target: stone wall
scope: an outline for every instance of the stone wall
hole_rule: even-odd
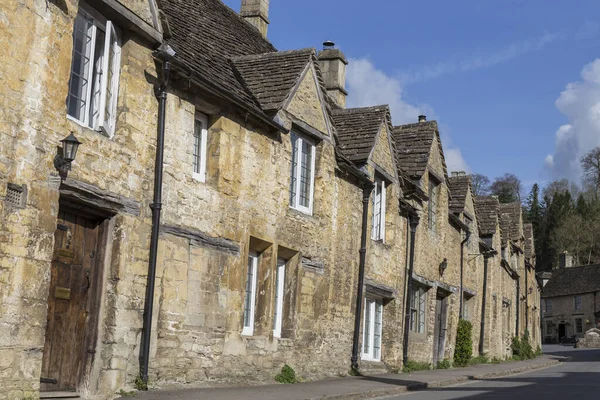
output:
[[[77,12],[77,1],[51,2],[29,0],[0,1],[0,44],[10,51],[0,67],[0,199],[5,200],[7,182],[27,186],[26,206],[22,208],[6,207],[4,200],[0,204],[0,314],[0,398],[19,398],[36,395],[39,387],[40,369],[44,342],[50,269],[59,203],[60,179],[52,163],[60,141],[72,131],[82,143],[69,178],[90,184],[103,191],[144,205],[149,203],[153,176],[154,142],[157,107],[152,88],[144,74],[155,74],[148,43],[124,30],[118,105],[117,130],[112,139],[67,119],[65,101],[67,94],[71,62],[73,20]],[[113,295],[125,289],[118,277],[121,266],[147,261],[147,246],[149,235],[149,213],[147,207],[141,207],[137,216],[116,216],[114,220],[112,259],[107,270],[105,321],[100,330],[102,352],[93,362],[95,374],[103,379],[121,366],[108,356],[115,343],[124,341],[137,342],[136,336],[127,334],[129,326],[142,317],[131,318],[128,308],[140,309],[139,302],[130,287],[118,301]],[[119,304],[120,312],[116,313],[110,306]]]
[[[576,342],[576,348],[600,348],[600,329],[592,328],[586,332],[584,337]]]

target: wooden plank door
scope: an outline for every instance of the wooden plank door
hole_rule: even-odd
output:
[[[100,221],[83,217],[69,211],[60,210],[55,235],[55,244],[51,270],[51,278],[48,302],[47,324],[41,375],[41,391],[64,390],[76,390],[81,379],[87,353],[85,341],[90,312],[88,306],[90,293],[95,292],[91,289],[95,282],[95,269]]]

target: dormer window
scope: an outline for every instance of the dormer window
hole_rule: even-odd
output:
[[[439,184],[434,180],[431,175],[429,178],[429,186],[428,195],[429,199],[428,216],[428,229],[434,232],[436,231],[437,212],[437,208],[439,191]]]
[[[305,136],[293,132],[291,133],[292,147],[291,174],[290,191],[290,207],[308,214],[312,214],[313,204],[315,165],[316,146],[314,142]]]
[[[67,100],[67,111],[70,118],[83,125],[102,132],[111,137],[115,130],[121,47],[118,32],[114,24],[96,11],[82,4],[75,19],[73,35],[73,46],[71,70]]]
[[[385,241],[385,225],[386,203],[386,182],[376,176],[373,192],[373,204],[372,227],[371,236],[373,240],[380,240]]]

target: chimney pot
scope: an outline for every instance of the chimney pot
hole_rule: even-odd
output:
[[[255,27],[258,29],[262,36],[266,38],[267,34],[267,29],[270,22],[268,18],[269,8],[269,0],[242,0],[240,15]]]
[[[566,251],[562,253],[561,253],[559,257],[559,268],[569,268],[573,266],[573,255]]]
[[[421,123],[426,122],[427,120],[425,115],[419,115],[418,118],[418,122]]]
[[[323,50],[331,50],[335,49],[335,43],[332,41],[328,41],[330,40],[323,42]]]

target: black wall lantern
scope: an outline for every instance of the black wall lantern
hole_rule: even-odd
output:
[[[71,169],[71,164],[74,160],[77,154],[78,148],[81,143],[74,135],[72,131],[71,134],[61,141],[62,145],[62,154],[57,154],[54,160],[55,167],[59,172],[62,177],[66,177],[66,176]]]
[[[447,260],[445,257],[441,263],[440,263],[439,267],[439,271],[440,275],[443,275],[444,271],[446,270],[448,265]]]

